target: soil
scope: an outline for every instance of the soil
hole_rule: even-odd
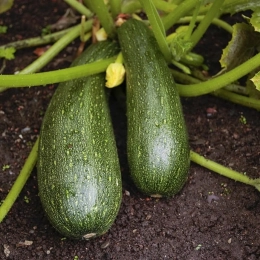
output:
[[[167,259],[208,259],[223,260],[260,259],[260,193],[252,187],[231,180],[192,163],[190,169],[188,181],[179,194],[169,199],[151,199],[141,194],[134,186],[128,177],[125,143],[126,123],[125,112],[111,95],[111,108],[123,176],[123,200],[117,219],[109,231],[102,236],[90,241],[76,241],[64,238],[51,226],[44,214],[38,195],[36,170],[34,170],[10,212],[0,225],[0,259],[71,259],[130,259],[150,260]],[[182,99],[184,113],[188,129],[191,148],[209,158],[255,178],[260,177],[259,167],[260,163],[260,127],[259,112],[208,95],[199,97]],[[56,85],[49,85],[44,87],[39,87],[10,89],[0,94],[0,200],[4,200],[7,194],[23,165],[38,134],[43,116]],[[39,35],[44,27],[55,23],[65,13],[67,6],[63,1],[55,0],[49,1],[45,0],[37,1],[22,0],[15,1],[14,8],[0,16],[0,25],[9,25],[8,33],[0,35],[2,44]],[[219,60],[222,48],[226,45],[231,36],[213,25],[198,46],[197,51],[204,55],[210,74],[216,73],[219,69]],[[4,74],[11,74],[24,68],[38,57],[33,53],[35,47],[17,51],[15,59],[7,62]],[[76,53],[79,43],[76,39],[48,65],[42,71],[68,67],[70,58]],[[212,108],[217,112],[211,117],[206,111]],[[240,17],[226,17],[232,24]],[[242,116],[247,122],[241,122]]]

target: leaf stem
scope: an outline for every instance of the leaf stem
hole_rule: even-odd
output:
[[[47,72],[31,74],[21,75],[23,74],[13,75],[0,75],[0,89],[11,88],[21,87],[36,86],[62,82],[74,79],[99,73],[104,72],[109,64],[115,61],[116,57],[106,59],[87,64],[69,68]]]
[[[231,70],[222,75],[204,82],[199,83],[190,85],[183,85],[177,84],[178,89],[181,96],[190,97],[194,96],[198,96],[210,93],[219,89],[233,82],[246,75],[255,69],[260,66],[260,52],[253,57],[242,64]]]
[[[148,17],[150,23],[152,28],[152,30],[157,41],[161,51],[165,58],[168,62],[171,62],[171,56],[172,56],[168,45],[166,39],[166,35],[162,21],[152,1],[142,0],[138,0],[140,1],[145,12]]]
[[[246,88],[238,85],[231,84],[226,86],[225,85],[225,89],[220,89],[214,92],[210,93],[209,94],[213,95],[237,104],[252,108],[259,110],[260,110],[260,101],[257,99],[255,99],[245,96],[247,94],[245,90],[246,90]],[[184,84],[199,84],[200,80],[179,71],[171,69],[171,71],[173,75],[175,80]],[[234,93],[231,91],[236,91],[241,94]]]
[[[177,70],[171,69],[171,71],[176,82],[181,82],[181,83],[186,85],[191,84],[196,84],[201,82],[201,81],[191,76]],[[177,85],[181,86],[180,84]]]
[[[110,0],[109,2],[110,4],[112,16],[114,18],[116,18],[119,13],[120,15],[122,2],[121,0]]]
[[[159,10],[167,13],[171,13],[177,6],[177,5],[172,3],[161,0],[152,0],[156,8]]]
[[[12,187],[7,196],[0,207],[0,223],[1,223],[11,208],[23,188],[33,169],[36,163],[37,159],[37,155],[39,138],[38,137],[21,171]]]
[[[198,19],[196,19],[199,13],[199,11],[201,4],[201,0],[198,5],[195,7],[192,18],[191,18],[187,31],[186,31],[184,36],[184,40],[189,41],[191,37],[193,31],[195,27],[196,21]]]
[[[25,48],[37,46],[41,45],[45,45],[52,42],[55,42],[74,28],[78,26],[73,26],[73,27],[57,32],[50,34],[42,36],[36,37],[31,38],[13,42],[3,45],[0,46],[0,48],[4,48],[13,47],[16,49],[20,49]]]
[[[214,18],[212,21],[212,25],[213,24],[222,28],[231,34],[232,34],[233,30],[232,26],[230,25],[226,22],[218,18]],[[190,22],[192,18],[192,16],[188,16],[180,18],[178,22],[177,23],[177,24],[181,24]],[[203,20],[205,16],[201,15],[200,15],[196,17],[196,22],[199,22]]]
[[[124,1],[121,8],[122,13],[132,14],[136,12],[142,8],[142,6],[139,0],[133,0],[131,1]],[[157,9],[166,13],[170,13],[178,6],[175,4],[171,3],[161,0],[152,0],[154,4]]]
[[[161,19],[164,25],[166,31],[167,30],[173,26],[181,17],[183,17],[198,4],[198,1],[194,0],[186,0],[184,1],[170,13]]]
[[[192,41],[192,47],[189,49],[192,49],[199,41],[206,31],[207,29],[210,25],[214,17],[215,18],[219,13],[220,9],[224,1],[225,0],[215,0],[212,5],[211,7],[206,14],[203,19],[198,26],[191,36],[190,39],[191,43]]]
[[[132,0],[134,1],[125,1],[122,6],[121,9],[122,13],[128,14],[132,14],[136,12],[142,8],[142,7],[141,3],[137,0]]]
[[[259,186],[260,182],[259,179],[252,179],[247,176],[240,173],[224,166],[208,159],[207,159],[204,157],[193,151],[190,151],[190,155],[191,161],[195,162],[195,163],[200,165],[219,174],[231,179],[253,186],[257,189],[259,190]]]
[[[83,25],[79,24],[66,33],[66,34],[50,47],[45,53],[32,63],[24,69],[23,70],[18,73],[20,74],[28,74],[33,73],[38,71],[51,61],[55,56],[71,42],[80,35],[82,26]],[[84,32],[91,30],[91,25],[92,27],[93,19],[86,21],[83,27]]]
[[[213,95],[232,102],[237,104],[252,108],[253,108],[260,111],[260,100],[240,95],[224,89],[220,89],[216,91],[211,94]]]
[[[84,2],[89,8],[92,11],[96,14],[102,26],[105,30],[107,34],[108,34],[110,38],[114,38],[115,36],[115,28],[113,20],[111,15],[108,10],[108,8],[104,1],[105,0],[94,0],[96,1],[90,0],[84,0]]]
[[[65,2],[80,13],[80,14],[84,15],[88,18],[92,17],[93,15],[93,13],[87,8],[82,4],[79,2],[75,0],[64,0],[64,2]]]

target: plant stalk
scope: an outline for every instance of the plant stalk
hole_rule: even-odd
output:
[[[109,2],[111,9],[112,16],[114,19],[120,14],[121,10],[122,0],[110,0]]]
[[[41,45],[45,45],[49,43],[55,42],[74,28],[78,26],[73,26],[73,27],[59,31],[59,32],[52,33],[47,35],[36,37],[31,38],[13,42],[3,45],[0,46],[0,48],[4,48],[13,47],[17,50],[18,49],[33,47]]]
[[[189,49],[192,49],[199,41],[206,31],[210,25],[213,19],[214,18],[218,15],[221,7],[224,1],[225,0],[215,0],[212,5],[211,7],[206,14],[204,18],[200,23],[196,29],[193,33],[190,38],[191,43],[192,41],[192,47]]]
[[[167,62],[171,62],[171,56],[172,56],[168,45],[166,39],[166,34],[164,30],[164,25],[163,27],[162,21],[152,1],[142,0],[138,0],[140,1],[145,12],[148,17],[150,23],[152,28],[152,30],[157,41],[161,51],[167,61]]]
[[[179,5],[175,8],[173,12],[169,13],[169,14],[162,18],[162,21],[166,30],[170,29],[174,24],[178,22],[181,17],[183,17],[198,4],[198,1],[196,0],[185,0]]]
[[[253,186],[260,191],[259,189],[260,181],[259,179],[252,179],[247,176],[240,173],[224,166],[208,159],[198,154],[193,151],[190,151],[190,155],[191,161],[195,162],[195,163],[200,165],[221,175],[234,180],[237,181]]]
[[[212,21],[212,25],[213,24],[222,28],[231,34],[232,34],[233,30],[232,26],[230,25],[226,22],[218,18],[214,18]],[[180,18],[178,22],[176,23],[180,24],[187,23],[191,21],[192,19],[192,17],[190,16],[185,16],[187,17]],[[204,18],[205,16],[200,15],[196,17],[196,22],[201,22]]]
[[[9,88],[24,87],[37,86],[56,83],[62,82],[82,77],[88,76],[99,73],[104,72],[109,64],[115,61],[116,56],[110,58],[83,65],[78,66],[54,71],[31,74],[21,75],[23,74],[13,75],[0,75],[0,91],[3,89]]]
[[[96,14],[102,26],[105,30],[107,34],[108,34],[110,38],[114,38],[115,36],[115,28],[113,20],[111,14],[110,14],[107,6],[104,1],[105,0],[94,0],[96,1],[90,0],[84,0],[84,2],[89,8],[92,11]]]
[[[219,89],[237,80],[246,75],[255,69],[260,66],[260,52],[253,57],[248,60],[242,64],[231,70],[222,75],[204,82],[199,83],[190,85],[185,85],[177,84],[178,91],[181,96],[190,97],[198,96],[210,93]]]
[[[64,0],[64,2],[65,2],[80,13],[80,14],[84,15],[88,18],[91,18],[93,15],[93,13],[82,4],[76,0]]]
[[[212,95],[216,96],[234,103],[248,107],[253,108],[259,111],[260,111],[260,100],[248,97],[238,94],[232,92],[224,89],[220,89],[212,93]]]
[[[50,62],[55,56],[59,54],[62,49],[63,49],[76,38],[80,35],[82,26],[81,23],[73,28],[69,31],[61,38],[48,49],[45,53],[32,63],[24,69],[18,73],[21,74],[29,74],[34,73],[38,71]],[[86,21],[83,27],[84,32],[91,30],[91,25],[92,27],[93,19]]]
[[[1,223],[11,208],[23,188],[33,169],[35,165],[37,160],[38,146],[39,139],[38,137],[21,171],[12,187],[7,196],[0,207],[0,223]]]

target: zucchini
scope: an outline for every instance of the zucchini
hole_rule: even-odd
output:
[[[145,24],[140,21],[130,19],[123,24],[118,30],[118,36],[125,64],[127,85],[126,93],[127,99],[127,151],[130,174],[136,186],[144,193],[154,197],[171,196],[180,191],[187,179],[190,162],[188,137],[179,96],[172,75],[155,39],[151,31]]]
[[[43,119],[40,135],[37,168],[39,195],[43,207],[52,225],[64,236],[76,239],[87,239],[98,236],[104,233],[110,228],[116,217],[120,206],[122,194],[121,176],[116,146],[105,89],[105,77],[104,73],[60,83],[54,94]],[[92,62],[99,59],[108,58],[117,54],[119,50],[117,43],[105,41],[90,46],[71,66],[74,66]]]

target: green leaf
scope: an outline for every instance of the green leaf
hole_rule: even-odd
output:
[[[0,0],[0,13],[1,13],[5,12],[11,8],[13,4],[13,0]]]
[[[222,13],[229,13],[233,14],[239,12],[247,10],[255,10],[255,9],[260,7],[260,1],[258,0],[226,0],[224,4],[222,9]]]
[[[246,84],[245,83],[246,89],[246,95],[247,93],[250,98],[259,99],[260,101],[260,91],[256,89],[257,82],[255,85],[252,79],[254,79],[255,76],[256,78],[256,82],[258,81],[257,78],[257,73],[260,73],[259,68],[256,68],[258,69],[254,70],[248,74]]]
[[[0,34],[5,34],[7,31],[8,27],[6,26],[0,26]]]
[[[258,72],[258,74],[257,72],[253,78],[251,78],[251,80],[254,84],[257,90],[260,91],[260,72]]]
[[[244,23],[238,23],[233,26],[233,32],[231,41],[229,42],[227,46],[223,51],[220,61],[221,66],[223,67],[226,72],[236,67],[244,62],[253,56],[257,48],[260,44],[260,34],[254,31],[252,26],[248,25]]]
[[[250,20],[251,25],[254,27],[255,31],[260,32],[260,8],[256,8],[253,13]]]
[[[10,60],[14,59],[15,55],[14,57],[14,54],[16,50],[14,47],[11,47],[7,48],[0,48],[0,58],[4,58],[8,60]]]

